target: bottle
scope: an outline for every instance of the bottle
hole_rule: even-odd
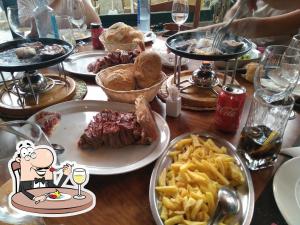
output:
[[[150,7],[149,0],[138,0],[138,4],[137,21],[137,26],[140,31],[145,32],[150,31]]]
[[[48,1],[46,0],[39,0],[35,2],[37,2],[37,6],[33,11],[33,13],[35,20],[37,31],[40,38],[59,38],[58,30],[53,9],[52,8],[48,6]]]

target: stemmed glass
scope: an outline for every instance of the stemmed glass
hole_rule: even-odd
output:
[[[82,184],[86,181],[87,177],[86,170],[82,168],[75,168],[73,171],[73,180],[78,186],[78,194],[74,196],[74,199],[83,199],[87,196],[81,194],[81,188]]]
[[[71,15],[70,16],[72,24],[78,29],[76,30],[78,31],[74,32],[75,40],[77,35],[79,38],[81,34],[81,33],[85,32],[86,27],[85,22],[86,17],[85,16],[85,8],[83,3],[82,0],[69,0],[69,4],[70,10]],[[83,43],[80,44],[84,44],[84,41]]]
[[[11,30],[19,36],[25,39],[26,39],[26,36],[31,32],[32,28],[32,19],[34,18],[30,18],[26,21],[20,21],[20,19],[17,7],[7,7],[7,16],[8,20]]]
[[[189,13],[189,7],[188,0],[175,0],[173,1],[172,10],[172,19],[178,26],[178,31],[180,31],[180,26],[184,24],[186,21],[188,17]]]

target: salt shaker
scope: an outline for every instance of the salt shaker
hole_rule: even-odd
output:
[[[180,115],[181,111],[181,98],[179,94],[179,91],[176,86],[173,85],[168,88],[169,95],[166,100],[166,114],[169,116],[173,117],[177,117]]]

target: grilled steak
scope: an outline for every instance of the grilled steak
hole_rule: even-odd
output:
[[[116,148],[128,145],[135,144],[150,144],[158,138],[157,126],[153,115],[150,107],[148,103],[143,96],[139,96],[136,100],[135,105],[135,112],[119,112],[106,109],[100,112],[94,116],[92,121],[88,125],[83,134],[82,134],[78,143],[79,147],[84,148],[96,148],[102,145],[110,146]]]
[[[109,110],[103,110],[103,111],[94,116],[93,120],[89,124],[80,138],[78,145],[82,148],[87,148],[89,147],[96,148],[102,145],[110,146],[116,148],[136,143],[140,140],[142,130],[140,126],[137,122],[136,114],[132,112],[117,112]]]

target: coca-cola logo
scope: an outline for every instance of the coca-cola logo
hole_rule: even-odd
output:
[[[217,112],[222,115],[226,117],[235,117],[238,113],[238,108],[228,107],[230,106],[221,107],[219,104],[217,107]]]

